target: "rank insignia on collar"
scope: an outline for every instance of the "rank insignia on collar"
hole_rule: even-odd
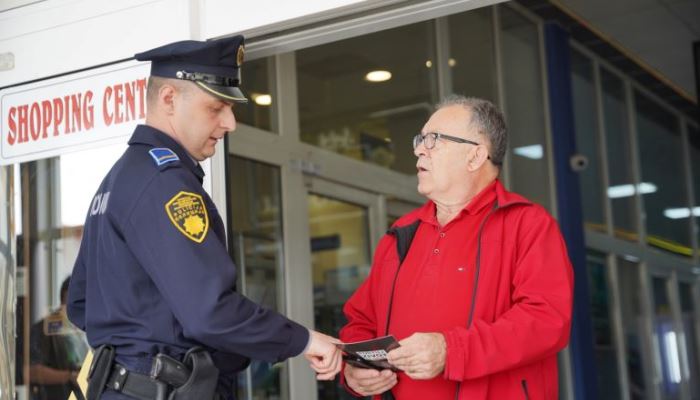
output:
[[[209,223],[207,210],[202,196],[195,193],[181,191],[170,199],[165,205],[165,209],[168,216],[171,221],[179,231],[192,241],[200,243],[204,240],[208,231]]]
[[[179,161],[179,157],[171,150],[168,148],[153,148],[148,151],[155,163],[159,167],[170,162]]]

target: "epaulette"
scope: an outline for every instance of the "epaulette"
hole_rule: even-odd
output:
[[[159,169],[162,170],[172,166],[179,165],[180,158],[172,151],[168,148],[153,148],[149,150],[149,155],[153,158],[154,162]]]

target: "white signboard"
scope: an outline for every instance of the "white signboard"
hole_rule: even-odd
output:
[[[109,144],[124,143],[138,123],[144,123],[146,111],[146,86],[151,64],[131,61],[11,88],[0,91],[0,106],[2,119],[0,123],[0,165],[18,163],[56,156],[70,151],[87,149]]]

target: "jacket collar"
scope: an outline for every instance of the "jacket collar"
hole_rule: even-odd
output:
[[[170,136],[163,132],[157,129],[147,125],[138,125],[128,143],[129,145],[136,144],[143,144],[155,147],[163,147],[168,148],[177,154],[180,159],[181,164],[185,166],[202,182],[205,174],[199,163],[196,163],[183,147],[175,140]]]

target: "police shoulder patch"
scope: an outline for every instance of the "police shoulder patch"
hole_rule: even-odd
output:
[[[156,165],[159,167],[172,162],[179,161],[179,157],[171,150],[168,148],[153,148],[149,150],[150,157],[152,157]]]
[[[165,210],[170,220],[179,231],[189,239],[195,242],[199,243],[203,242],[208,232],[209,224],[207,209],[202,196],[198,194],[189,192],[181,191],[170,199],[165,205]]]

